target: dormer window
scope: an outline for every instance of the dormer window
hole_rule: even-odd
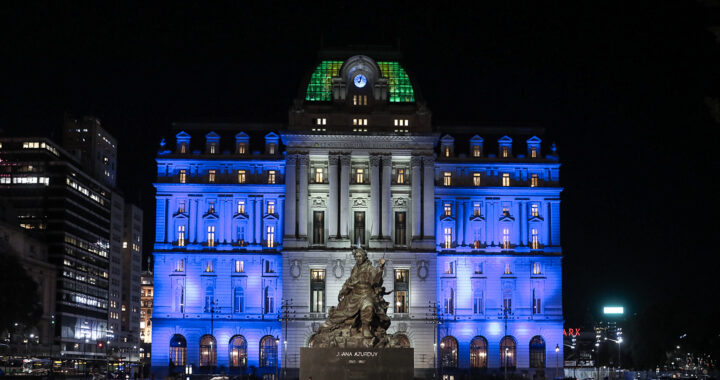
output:
[[[217,145],[216,143],[213,143],[209,144],[209,153],[212,154],[216,154],[217,152]]]
[[[472,149],[472,153],[473,157],[480,157],[481,155],[481,147],[478,145],[473,145]]]
[[[187,143],[181,143],[180,146],[179,151],[182,155],[183,154],[187,153]]]
[[[501,157],[506,158],[508,158],[510,154],[510,152],[509,147],[505,146],[504,146],[502,147],[501,148]]]
[[[368,100],[367,95],[353,95],[353,105],[356,106],[367,106],[367,102]]]
[[[267,153],[271,155],[274,155],[276,151],[276,144],[274,143],[269,143],[267,147]]]
[[[450,157],[451,153],[450,147],[449,146],[445,146],[444,148],[444,152],[443,153],[444,157]]]
[[[530,157],[533,158],[537,158],[537,148],[535,147],[531,147],[530,150]]]
[[[236,153],[239,154],[247,154],[247,143],[238,143],[237,146]]]
[[[206,150],[205,150],[207,154],[217,154],[219,149],[220,136],[216,133],[214,132],[210,132],[205,136],[206,138]]]

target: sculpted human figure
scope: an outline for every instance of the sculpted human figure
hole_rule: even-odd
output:
[[[392,292],[386,292],[383,286],[383,269],[386,262],[384,258],[380,259],[377,267],[373,266],[365,251],[359,247],[353,250],[353,256],[356,262],[349,277],[343,285],[338,295],[338,306],[330,308],[327,321],[320,328],[314,339],[314,347],[348,346],[380,347],[389,345],[390,339],[385,333],[390,325],[390,320],[386,313],[389,304],[383,300],[383,296]]]

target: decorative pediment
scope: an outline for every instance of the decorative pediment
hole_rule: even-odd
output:
[[[212,131],[205,135],[207,141],[210,142],[217,142],[220,140],[220,136],[218,134],[213,131]]]
[[[506,135],[497,140],[499,143],[504,144],[511,144],[513,140],[508,136]]]
[[[531,216],[528,220],[528,222],[542,222],[545,220],[542,217],[538,216]]]
[[[208,220],[219,220],[219,218],[217,214],[213,212],[211,213],[207,213],[203,215],[203,219]]]
[[[184,220],[188,219],[188,214],[185,212],[178,212],[174,214],[174,216],[176,219],[180,219]]]
[[[455,218],[454,218],[451,216],[443,216],[440,220],[443,222],[455,222]]]
[[[514,222],[515,220],[515,218],[510,215],[502,215],[499,220],[501,222]]]
[[[447,134],[441,138],[441,141],[443,144],[447,143],[448,144],[452,144],[455,140],[451,135]]]
[[[474,215],[469,218],[470,221],[481,222],[485,221],[485,218],[483,216],[479,215]]]
[[[232,218],[235,220],[244,221],[248,220],[248,215],[246,214],[235,214]]]
[[[276,221],[280,219],[277,216],[277,214],[266,214],[263,218],[263,220],[268,221]]]
[[[184,141],[189,141],[191,137],[192,136],[183,131],[182,131],[175,135],[176,139]]]
[[[543,141],[541,139],[536,136],[534,136],[525,141],[530,144],[539,144]]]
[[[235,135],[235,137],[236,141],[240,142],[245,141],[249,141],[249,135],[248,135],[244,132],[240,132]]]
[[[279,140],[279,136],[273,132],[271,132],[266,135],[265,134],[265,139],[268,140],[275,140],[275,141]]]
[[[481,144],[485,141],[484,140],[483,138],[476,134],[470,140],[471,143],[477,143]]]

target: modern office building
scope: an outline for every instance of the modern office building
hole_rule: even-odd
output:
[[[553,145],[542,142],[543,129],[433,125],[429,110],[396,54],[383,52],[364,55],[339,51],[322,53],[291,108],[287,125],[239,124],[175,124],[172,144],[162,143],[157,159],[152,366],[159,374],[191,364],[196,370],[249,371],[251,366],[268,377],[297,371],[300,347],[312,346],[313,335],[326,318],[329,307],[337,304],[337,293],[353,267],[352,247],[360,243],[373,261],[386,257],[385,288],[395,291],[388,297],[392,322],[390,333],[402,334],[407,345],[413,348],[418,376],[439,369],[446,373],[503,370],[533,372],[554,367],[556,355],[562,363],[563,333],[561,277],[559,161]]]
[[[151,353],[152,333],[152,320],[153,298],[153,276],[152,271],[143,271],[141,277],[140,315],[140,326],[141,332],[140,336],[141,344],[140,359],[149,369]]]
[[[96,119],[84,118],[82,122],[66,119],[63,135],[72,152],[46,138],[0,137],[0,195],[16,210],[18,226],[33,231],[47,241],[49,261],[57,267],[54,353],[68,359],[113,357],[119,359],[132,360],[131,352],[134,348],[136,359],[139,342],[139,312],[142,215],[138,208],[127,203],[115,187],[116,146],[114,140],[100,125]],[[125,324],[121,319],[121,314],[127,318]]]

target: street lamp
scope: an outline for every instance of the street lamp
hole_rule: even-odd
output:
[[[279,375],[279,352],[278,348],[280,340],[278,335],[275,339],[276,347],[276,365],[275,378],[277,379]]]
[[[509,348],[507,347],[505,347],[505,351],[504,374],[504,378],[507,379],[507,370],[508,364]]]
[[[556,376],[554,377],[558,378],[559,376],[559,350],[560,352],[559,344],[556,344],[555,350],[556,354]]]

